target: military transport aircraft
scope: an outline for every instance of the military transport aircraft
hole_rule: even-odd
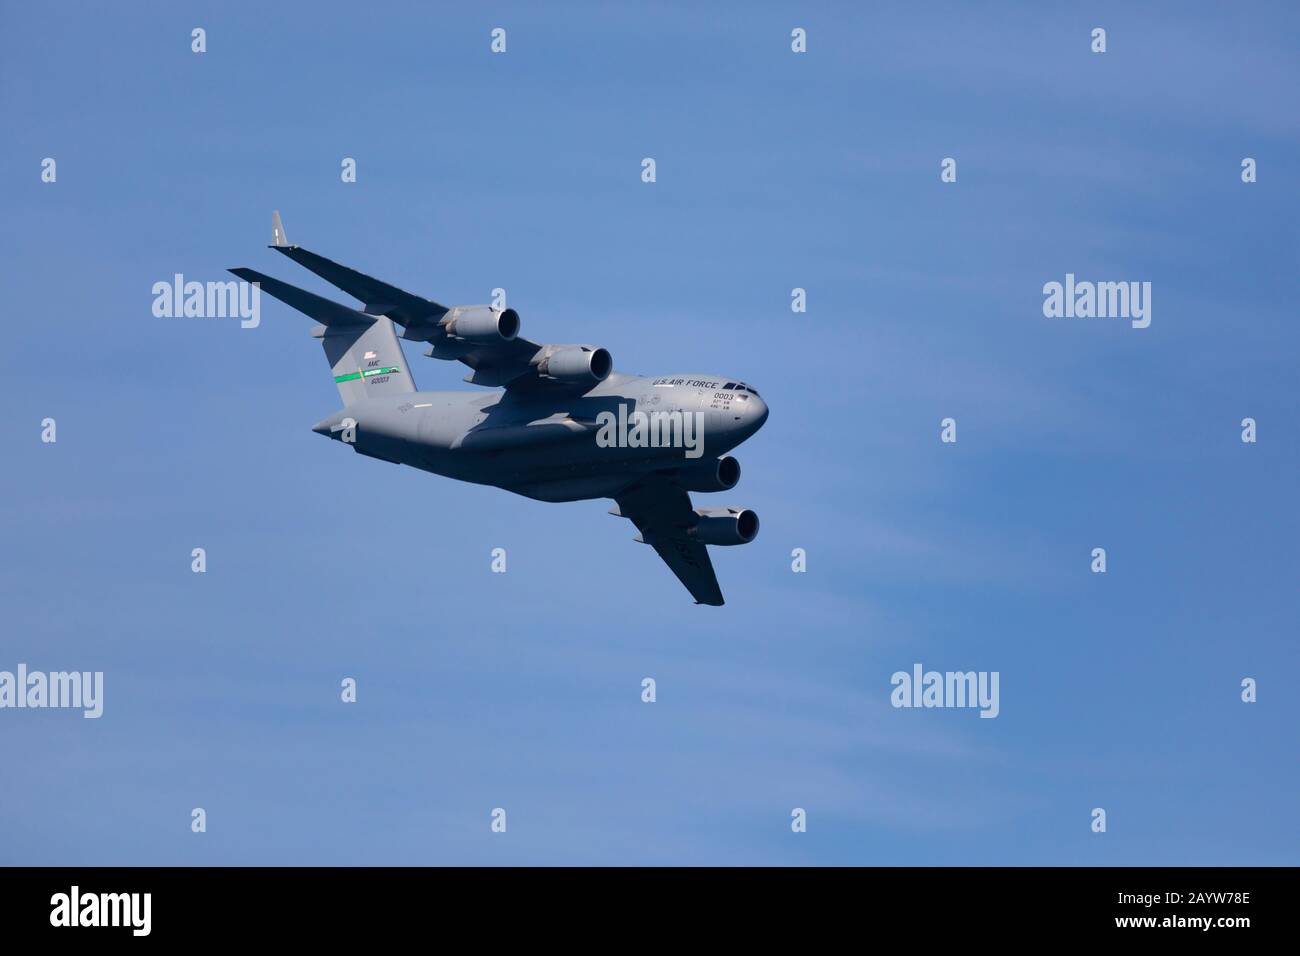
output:
[[[724,604],[706,545],[744,545],[754,540],[760,524],[754,511],[738,508],[693,508],[689,493],[728,491],[740,480],[740,465],[728,452],[755,433],[768,418],[768,408],[755,389],[734,377],[694,374],[643,377],[615,372],[609,352],[589,345],[541,345],[519,337],[520,317],[514,309],[483,305],[448,307],[393,287],[288,242],[278,212],[273,215],[273,248],[363,303],[361,310],[339,304],[251,269],[237,268],[229,271],[319,322],[310,333],[321,341],[344,407],[313,427],[315,432],[351,445],[360,454],[550,502],[613,498],[612,514],[630,519],[640,532],[636,539],[652,546],[700,605]],[[417,391],[398,339],[428,343],[427,357],[461,361],[471,369],[464,381],[495,389],[489,393]]]

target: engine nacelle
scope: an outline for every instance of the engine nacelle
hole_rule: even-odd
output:
[[[677,483],[686,491],[707,492],[716,492],[730,490],[738,483],[741,473],[740,464],[736,458],[728,455],[689,468],[685,468],[678,472]]]
[[[518,334],[520,327],[520,318],[515,310],[508,308],[504,310],[485,306],[466,306],[453,308],[442,323],[448,334],[464,341],[483,344],[513,340]]]
[[[747,509],[723,508],[694,509],[700,517],[695,526],[687,533],[701,543],[725,546],[748,544],[756,538],[759,528],[759,519],[754,511]]]
[[[570,384],[593,386],[603,381],[611,373],[613,365],[610,353],[606,349],[586,346],[575,346],[557,349],[545,357],[538,365],[538,372],[545,377]]]

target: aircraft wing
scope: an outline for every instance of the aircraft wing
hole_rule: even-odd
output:
[[[517,336],[513,340],[474,345],[467,350],[464,346],[448,340],[434,341],[425,354],[433,358],[460,360],[472,370],[464,379],[468,383],[493,387],[541,386],[548,382],[538,376],[532,362],[543,346]]]
[[[629,518],[641,533],[641,540],[651,545],[699,604],[722,606],[724,601],[706,546],[688,535],[688,530],[698,519],[687,492],[663,479],[649,479],[639,483],[616,497],[617,506],[610,513]]]
[[[297,246],[277,245],[275,249],[365,304],[363,311],[371,315],[385,315],[405,327],[434,326],[448,311],[447,307],[402,290]]]
[[[447,307],[412,294],[288,242],[278,210],[273,213],[273,243],[271,247],[365,304],[363,311],[370,315],[385,315],[404,327],[415,328],[432,328],[448,311]]]
[[[506,388],[567,387],[538,375],[533,361],[544,346],[519,337],[490,343],[467,344],[448,337],[441,326],[443,320],[462,311],[426,299],[359,272],[299,246],[289,244],[278,211],[273,216],[273,248],[365,304],[362,311],[371,316],[384,315],[407,330],[402,338],[429,342],[428,357],[460,361],[473,370],[464,379],[473,384]]]

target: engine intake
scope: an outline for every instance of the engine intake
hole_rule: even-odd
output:
[[[678,484],[687,491],[708,492],[716,492],[729,490],[736,486],[741,476],[741,468],[738,459],[728,455],[709,462],[705,462],[690,468],[684,468],[678,474]]]
[[[518,334],[520,327],[520,318],[516,311],[509,308],[502,310],[487,306],[456,307],[442,323],[448,334],[465,341],[479,343],[488,343],[513,340]]]
[[[695,509],[700,519],[688,533],[700,543],[725,546],[748,544],[756,538],[759,528],[759,520],[757,514],[749,509],[721,508]]]
[[[612,371],[613,366],[611,354],[606,349],[582,346],[558,349],[547,356],[537,365],[540,374],[555,380],[576,385],[594,385],[604,381]]]

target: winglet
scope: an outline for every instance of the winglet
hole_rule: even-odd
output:
[[[289,245],[278,210],[273,212],[272,228],[273,234],[273,242],[272,247],[288,247]]]

